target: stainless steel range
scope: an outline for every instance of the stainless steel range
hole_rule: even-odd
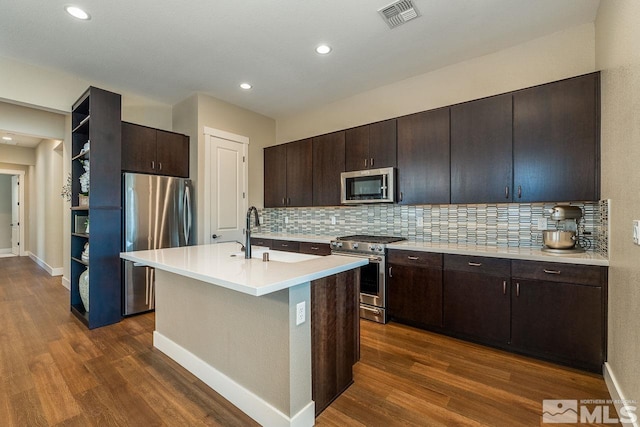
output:
[[[332,254],[360,257],[369,259],[369,264],[360,268],[360,317],[381,323],[387,323],[386,308],[386,266],[387,244],[407,239],[400,237],[357,235],[340,237],[331,242]]]

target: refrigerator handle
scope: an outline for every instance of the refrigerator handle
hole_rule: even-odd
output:
[[[189,245],[192,222],[191,215],[191,202],[190,187],[187,185],[185,188],[183,203],[183,227],[185,239],[185,245]]]

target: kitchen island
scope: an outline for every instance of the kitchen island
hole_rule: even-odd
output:
[[[246,259],[236,243],[219,244],[121,253],[121,258],[155,268],[156,327],[154,333],[154,347],[165,353],[262,425],[277,426],[313,426],[319,400],[323,408],[351,383],[351,367],[357,359],[358,327],[358,276],[353,270],[367,263],[366,259],[332,255],[323,257],[270,251],[268,263],[262,260],[263,251],[254,246],[252,259]],[[304,310],[304,321],[300,322],[295,314]]]

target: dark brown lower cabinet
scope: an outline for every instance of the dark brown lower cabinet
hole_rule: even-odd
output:
[[[352,368],[359,358],[359,268],[317,280],[311,282],[311,326],[312,348],[312,398],[315,403],[316,416],[322,412],[328,405],[353,383]]]
[[[438,328],[442,327],[442,288],[443,284],[442,269],[442,254],[421,253],[409,251],[391,250],[389,254],[388,285],[387,290],[388,314],[390,319],[414,326],[426,328],[434,327]]]
[[[606,315],[607,267],[579,266],[553,263],[514,261],[511,297],[512,304],[511,345],[514,350],[601,373],[602,365],[606,359]]]
[[[444,326],[447,331],[453,334],[491,344],[502,345],[508,344],[510,335],[510,260],[454,255],[444,255]]]

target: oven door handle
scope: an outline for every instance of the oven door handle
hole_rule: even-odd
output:
[[[358,258],[365,258],[369,260],[370,262],[374,263],[378,263],[382,262],[382,257],[376,256],[364,255],[359,255],[347,253],[339,252],[332,252],[332,255],[346,256]]]
[[[381,315],[382,314],[380,310],[379,309],[371,308],[366,306],[360,305],[360,309],[372,312],[377,315]]]

